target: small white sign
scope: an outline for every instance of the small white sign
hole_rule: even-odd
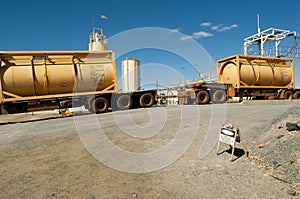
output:
[[[234,145],[235,141],[235,131],[222,128],[220,133],[219,140],[220,141],[227,144],[232,145]]]
[[[233,128],[232,124],[231,127],[227,127],[227,126],[221,128],[219,136],[219,139],[217,147],[217,155],[219,155],[220,142],[222,142],[228,144],[232,147],[231,150],[232,148],[231,156],[230,160],[233,161],[234,152],[235,148],[235,144],[238,143],[242,143],[240,132],[238,128]],[[247,156],[248,156],[248,152],[245,151],[245,149],[243,149],[246,154],[247,152]]]

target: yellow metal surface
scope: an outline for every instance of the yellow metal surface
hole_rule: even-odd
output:
[[[1,95],[7,93],[6,98],[17,96],[34,98],[34,96],[65,94],[70,95],[71,93],[90,92],[97,92],[107,90],[108,86],[111,90],[117,89],[116,69],[113,51],[96,52],[82,51],[57,51],[41,52],[37,51],[35,52],[0,52],[1,63],[0,72],[1,85],[2,84],[0,91],[2,90]]]
[[[294,88],[294,61],[291,59],[269,58],[242,56],[236,56],[221,60],[218,63],[218,83],[230,84],[236,88],[257,88],[261,87],[266,88]]]

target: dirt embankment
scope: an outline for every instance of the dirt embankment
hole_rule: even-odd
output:
[[[254,150],[249,159],[255,160],[259,168],[263,169],[264,173],[269,175],[276,179],[286,183],[290,184],[291,190],[289,190],[291,195],[296,194],[296,192],[300,193],[300,130],[288,131],[286,125],[288,122],[297,123],[300,118],[300,109],[298,105],[289,109],[281,114],[275,118],[269,123],[258,128],[260,133],[259,133],[256,141],[256,145],[251,146]]]

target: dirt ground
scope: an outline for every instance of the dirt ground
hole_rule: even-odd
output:
[[[176,131],[181,120],[182,111],[192,111],[186,121],[200,118],[197,126],[187,123],[184,129],[188,132],[196,129],[196,134],[186,152],[170,165],[150,172],[140,173],[135,173],[120,171],[109,167],[107,162],[102,162],[93,157],[82,142],[78,133],[78,124],[74,117],[60,118],[30,122],[0,125],[0,198],[144,198],[299,198],[300,189],[298,185],[300,181],[299,177],[300,153],[299,141],[300,136],[298,131],[290,132],[286,131],[284,125],[286,121],[294,122],[300,118],[300,103],[258,103],[226,104],[224,122],[230,122],[240,129],[246,147],[249,151],[249,158],[239,150],[234,162],[229,161],[230,153],[228,145],[221,143],[222,154],[216,155],[216,146],[213,142],[213,150],[203,159],[199,159],[199,152],[212,119],[212,107],[208,105],[202,106],[185,106],[157,107],[149,110],[145,109],[138,109],[129,111],[132,120],[142,127],[156,120],[151,117],[151,111],[163,110],[167,118],[159,132],[148,138],[138,138],[124,133],[114,118],[126,113],[124,111],[102,114],[94,116],[101,125],[103,131],[111,143],[126,151],[134,153],[144,153],[162,148],[169,143],[171,139],[177,136]],[[85,121],[90,115],[75,116],[81,121]],[[130,129],[131,125],[124,122],[124,128]],[[236,145],[241,150],[243,145]],[[198,116],[195,110],[199,109]],[[112,152],[111,159],[115,158]],[[135,163],[130,161],[125,164]],[[106,147],[101,150],[106,151]]]

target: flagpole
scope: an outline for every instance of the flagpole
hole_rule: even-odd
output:
[[[95,15],[94,11],[92,16],[93,30],[93,36],[95,33]]]

